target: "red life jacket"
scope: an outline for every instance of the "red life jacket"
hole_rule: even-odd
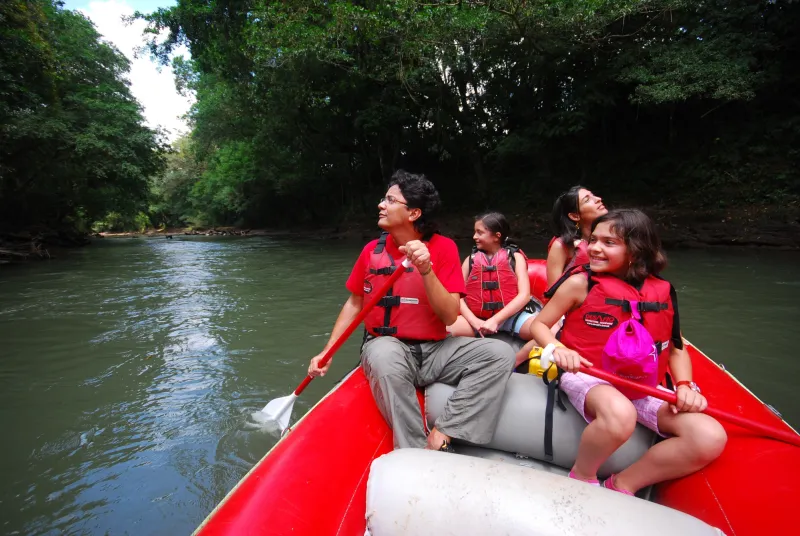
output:
[[[473,249],[470,259],[470,268],[466,283],[465,298],[468,307],[478,318],[487,319],[491,317],[513,300],[518,294],[518,282],[515,270],[516,264],[514,254],[521,251],[517,246],[507,246],[499,249],[490,260],[482,250]]]
[[[573,243],[572,253],[574,253],[564,268],[565,272],[574,266],[589,264],[588,245],[587,240],[580,239],[576,247]],[[557,241],[563,245],[563,243],[559,237],[553,237],[548,245],[548,253],[554,243]]]
[[[607,274],[587,272],[589,280],[589,292],[581,306],[567,313],[560,337],[562,343],[593,363],[595,367],[601,367],[603,347],[618,325],[632,317],[630,305],[630,301],[637,301],[643,324],[655,342],[655,351],[658,356],[658,375],[659,381],[663,380],[668,365],[669,349],[669,342],[672,336],[674,310],[671,305],[670,292],[671,286],[669,282],[653,276],[648,276],[639,290],[621,279]]]
[[[438,317],[430,306],[425,290],[422,277],[415,268],[409,267],[406,272],[367,315],[364,321],[365,327],[370,334],[377,336],[392,336],[397,338],[422,341],[441,340],[447,337],[446,326]],[[380,238],[370,257],[368,269],[364,281],[365,289],[379,288],[387,277],[399,267],[402,259],[395,260],[385,249],[388,233],[382,233]]]

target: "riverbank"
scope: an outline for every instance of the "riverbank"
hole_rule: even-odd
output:
[[[690,248],[714,246],[738,246],[789,249],[800,250],[800,210],[796,207],[753,207],[738,209],[699,212],[676,208],[651,208],[645,210],[658,224],[663,242],[667,248]],[[365,240],[373,238],[376,234],[375,220],[370,217],[331,226],[317,228],[297,226],[291,229],[244,229],[233,227],[214,227],[205,229],[179,228],[160,230],[149,230],[145,232],[102,233],[102,237],[147,237],[151,238],[200,235],[207,236],[292,236],[335,240],[351,238]],[[513,232],[513,237],[519,240],[548,240],[552,235],[549,224],[549,212],[526,213],[508,213]],[[456,239],[468,239],[472,236],[473,215],[447,214],[440,218],[441,232]]]
[[[652,208],[645,211],[658,223],[663,243],[669,248],[686,248],[716,246],[740,246],[788,249],[800,249],[800,211],[760,207],[726,211],[698,212],[675,209]],[[306,238],[335,239],[357,238],[366,240],[375,236],[376,230],[375,221],[366,219],[346,222],[339,225],[317,228],[297,226],[291,229],[244,229],[233,227],[189,228],[176,228],[138,232],[100,233],[97,237],[134,237],[167,238],[177,236],[294,236]],[[544,213],[529,214],[508,214],[513,231],[513,237],[519,240],[547,240],[552,236],[549,225],[549,215]],[[473,215],[451,215],[442,216],[440,225],[443,233],[457,239],[467,239],[472,236]]]
[[[33,260],[44,260],[54,258],[61,249],[86,245],[90,243],[89,235],[69,229],[55,230],[45,227],[34,227],[30,229],[12,232],[7,230],[0,230],[0,264],[8,264]]]
[[[761,247],[794,250],[800,250],[800,207],[751,206],[747,208],[698,211],[679,208],[652,207],[645,210],[657,223],[665,246],[671,249],[719,246]],[[352,239],[369,240],[377,234],[374,218],[365,217],[335,226],[330,225],[319,228],[298,226],[291,228],[262,228],[258,229],[223,226],[203,228],[172,228],[156,230],[97,233],[89,235],[71,231],[57,231],[42,229],[11,233],[0,233],[0,264],[52,258],[58,249],[85,245],[96,239],[136,237],[159,239],[170,239],[180,236],[220,236],[243,237],[263,236],[316,238],[326,240]],[[524,213],[507,212],[513,231],[513,238],[522,241],[534,240],[541,241],[550,239],[549,215],[547,211]],[[440,219],[441,232],[456,239],[468,239],[472,236],[473,215],[463,214],[444,214]]]

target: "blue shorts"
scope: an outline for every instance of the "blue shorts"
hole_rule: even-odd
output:
[[[522,327],[528,319],[534,317],[535,315],[522,310],[521,312],[509,318],[499,327],[499,331],[502,331],[518,335]]]

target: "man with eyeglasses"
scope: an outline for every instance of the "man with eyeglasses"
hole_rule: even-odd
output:
[[[395,269],[401,269],[402,257],[407,257],[413,264],[364,320],[366,333],[361,355],[362,365],[378,407],[393,431],[395,448],[417,447],[452,452],[450,441],[454,437],[477,444],[490,442],[495,429],[506,384],[514,366],[515,356],[510,346],[498,340],[448,336],[446,327],[455,321],[459,313],[459,301],[466,291],[457,246],[452,240],[439,234],[433,217],[441,205],[439,196],[433,184],[423,176],[399,170],[393,176],[386,194],[379,203],[378,225],[383,231],[380,238],[372,241],[363,249],[346,283],[350,296],[339,314],[325,349],[331,346],[362,309],[365,295],[378,288]],[[415,388],[440,381],[457,387],[427,438]],[[324,375],[330,365],[318,367],[324,351],[311,360],[308,371],[311,376]]]

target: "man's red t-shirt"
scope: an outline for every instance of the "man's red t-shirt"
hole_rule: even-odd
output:
[[[432,238],[426,244],[431,256],[432,269],[446,290],[451,293],[458,293],[463,297],[465,293],[465,283],[463,278],[458,250],[456,245],[451,239],[435,233]],[[346,284],[346,288],[355,295],[363,296],[364,281],[367,274],[370,256],[377,245],[378,239],[374,239],[365,246],[355,264]],[[389,234],[386,241],[386,252],[393,257],[398,266],[405,256],[401,253]]]

